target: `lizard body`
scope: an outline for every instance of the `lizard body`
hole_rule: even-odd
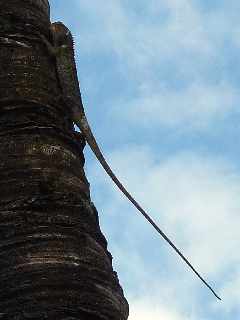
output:
[[[63,98],[72,115],[73,122],[78,126],[90,147],[104,169],[117,186],[129,200],[146,219],[183,260],[200,279],[212,292],[219,300],[221,300],[215,292],[201,276],[175,245],[157,225],[153,220],[126,189],[116,176],[105,159],[98,145],[89,125],[85,114],[80,91],[74,55],[74,47],[73,38],[69,29],[61,22],[56,22],[51,25],[52,44],[42,36],[41,37],[51,55],[55,57],[57,73],[58,79],[62,90]]]

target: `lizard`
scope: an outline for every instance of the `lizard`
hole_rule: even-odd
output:
[[[40,36],[46,46],[49,53],[55,59],[57,75],[62,92],[63,100],[70,110],[73,122],[78,126],[91,149],[102,166],[109,176],[117,186],[128,199],[163,238],[175,251],[195,274],[220,301],[221,299],[212,288],[196,270],[188,260],[168,237],[158,226],[150,216],[140,205],[121,183],[114,173],[103,155],[93,134],[85,113],[82,101],[77,72],[74,53],[74,44],[73,37],[69,29],[61,22],[53,22],[50,27],[50,32],[52,40],[51,44],[48,39],[41,35]]]

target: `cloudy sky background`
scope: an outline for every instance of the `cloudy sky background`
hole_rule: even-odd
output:
[[[52,0],[52,21],[61,20],[71,29],[75,39],[76,56],[82,93],[87,115],[99,143],[113,169],[128,189],[217,291],[224,301],[219,302],[199,281],[172,250],[143,219],[113,185],[90,151],[86,148],[86,170],[91,186],[92,197],[99,211],[101,227],[109,242],[109,248],[114,257],[114,266],[118,273],[127,298],[130,304],[130,320],[162,319],[167,320],[237,320],[240,316],[239,290],[240,286],[240,233],[240,166],[239,162],[240,116],[240,60],[240,26],[239,22],[240,2],[235,0],[147,0],[112,0],[103,2],[98,0],[71,0],[71,5],[63,0]]]

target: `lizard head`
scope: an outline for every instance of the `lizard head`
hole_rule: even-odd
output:
[[[69,45],[69,46],[73,46],[73,38],[71,33],[69,29],[61,22],[53,22],[51,26],[53,41],[55,45],[60,47],[64,45],[64,46]]]

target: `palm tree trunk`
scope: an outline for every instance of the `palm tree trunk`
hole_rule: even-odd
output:
[[[99,227],[98,214],[90,199],[89,186],[83,169],[84,161],[83,150],[85,143],[81,135],[74,132],[70,116],[61,101],[61,93],[57,79],[54,62],[45,51],[45,47],[38,36],[38,32],[49,36],[49,5],[47,0],[0,0],[0,178],[0,319],[40,319],[125,320],[128,316],[128,305],[125,299],[116,274],[112,268],[111,256],[107,249],[107,243]]]

